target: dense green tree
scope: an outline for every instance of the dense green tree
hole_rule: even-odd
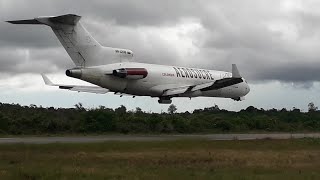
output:
[[[74,105],[77,110],[80,111],[85,111],[85,108],[84,108],[82,103],[78,102],[80,103]]]
[[[318,110],[318,106],[317,108],[313,102],[310,102],[308,105],[308,112],[314,112]]]
[[[168,110],[167,110],[169,114],[173,114],[177,111],[177,107],[173,104],[171,104],[168,108]]]
[[[73,108],[60,108],[48,107],[50,108],[37,107],[36,105],[24,106],[17,104],[6,104],[0,103],[0,134],[36,134],[87,133],[205,133],[228,132],[237,132],[260,131],[262,132],[269,131],[280,132],[278,131],[293,132],[320,131],[320,113],[316,110],[315,106],[310,106],[315,110],[310,113],[301,112],[298,108],[289,111],[285,109],[280,110],[274,109],[264,110],[250,106],[244,110],[237,112],[222,110],[217,106],[210,107],[196,110],[192,113],[187,112],[183,113],[177,113],[175,105],[169,113],[147,113],[138,108],[134,111],[127,111],[126,106],[121,106],[115,110],[101,106],[97,108],[85,109],[80,102]]]
[[[123,105],[122,105],[114,110],[116,111],[114,112],[121,114],[125,114],[127,110],[125,106]]]

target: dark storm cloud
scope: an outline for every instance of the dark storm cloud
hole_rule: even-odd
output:
[[[96,39],[103,44],[108,46],[128,48],[134,51],[136,60],[142,62],[156,63],[173,65],[192,66],[225,70],[230,70],[231,63],[237,63],[244,77],[252,81],[259,82],[267,80],[277,80],[283,82],[289,82],[311,84],[315,81],[320,81],[320,64],[318,60],[320,56],[320,25],[318,9],[319,3],[306,8],[287,9],[286,1],[271,0],[251,1],[247,0],[239,1],[192,1],[184,0],[172,1],[168,0],[162,1],[139,0],[135,1],[122,1],[116,0],[102,1],[94,0],[89,2],[84,0],[74,1],[63,0],[49,1],[32,0],[28,1],[0,0],[0,16],[2,21],[12,19],[29,18],[46,15],[57,15],[69,13],[75,13],[83,16],[83,22]],[[9,73],[22,73],[27,71],[37,73],[41,70],[51,72],[62,71],[73,64],[48,27],[16,26],[0,22],[0,43],[1,71]],[[149,27],[156,28],[172,27],[180,23],[187,18],[197,19],[203,28],[201,36],[194,36],[192,41],[199,51],[195,54],[182,58],[177,51],[177,47],[156,34],[146,34],[145,29]],[[21,49],[29,49],[29,59],[26,61]],[[291,4],[296,1],[287,1]]]

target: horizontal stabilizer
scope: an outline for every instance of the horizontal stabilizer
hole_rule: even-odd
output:
[[[74,14],[68,14],[66,15],[58,16],[54,17],[50,17],[49,20],[53,22],[58,23],[70,25],[76,25],[79,21],[81,18],[82,17]]]
[[[66,14],[68,15],[54,16],[47,16],[39,17],[32,19],[21,20],[5,21],[12,24],[45,24],[50,26],[50,25],[58,23],[58,24],[75,25],[78,23],[81,18],[82,17],[77,15],[71,14]]]
[[[7,21],[6,22],[13,24],[43,24],[35,19],[30,19],[28,20],[21,20]]]

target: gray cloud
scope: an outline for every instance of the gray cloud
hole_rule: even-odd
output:
[[[21,1],[13,0],[14,1],[5,0],[1,0],[5,6],[0,7],[4,18],[19,18],[23,15],[28,15],[32,17],[36,17],[40,14],[44,14],[57,15],[69,13],[77,13],[87,17],[97,18],[101,21],[106,20],[115,20],[117,24],[126,25],[133,25],[137,26],[142,25],[152,25],[157,26],[160,24],[172,23],[173,24],[182,17],[194,16],[193,15],[203,4],[199,1],[177,0],[173,2],[169,0],[157,1],[141,0],[131,1],[125,0],[127,1],[109,0],[107,1],[93,0],[89,2],[84,0],[78,0],[76,3],[71,0],[40,1],[42,0]]]
[[[48,73],[60,71],[69,67],[73,67],[69,57],[65,51],[61,48],[37,49],[18,49],[4,48],[0,50],[1,57],[0,60],[1,65],[0,68],[0,72],[12,75],[24,73]]]
[[[4,22],[0,22],[0,48],[3,47],[7,48],[10,47],[14,49],[15,48],[34,47],[39,48],[44,48],[53,47],[58,45],[57,41],[55,41],[55,37],[50,28],[45,26],[39,26],[35,27],[28,25],[21,26],[13,25]]]
[[[104,45],[132,49],[135,53],[136,60],[142,62],[166,64],[170,65],[193,66],[230,71],[231,63],[237,63],[243,75],[251,81],[256,82],[275,80],[283,82],[301,84],[299,87],[310,87],[314,81],[320,81],[320,50],[320,24],[318,20],[320,15],[317,11],[320,4],[313,1],[311,5],[307,3],[301,8],[287,7],[285,1],[271,0],[264,0],[255,2],[247,0],[241,1],[192,1],[184,0],[172,1],[168,0],[162,1],[139,0],[135,1],[120,1],[116,0],[104,1],[93,0],[89,2],[82,0],[76,2],[67,0],[45,1],[35,0],[26,2],[10,0],[0,0],[0,14],[1,20],[28,18],[45,15],[57,15],[69,13],[76,13],[83,16],[83,22],[96,39]],[[42,72],[53,72],[62,71],[72,66],[70,59],[48,27],[18,26],[0,23],[0,52],[1,72],[9,73]],[[195,47],[198,49],[197,53],[183,57],[176,51],[177,47],[154,33],[150,35],[144,31],[148,28],[158,29],[175,26],[189,18],[198,20],[203,30],[191,37]],[[23,53],[25,49],[29,50],[29,58]]]

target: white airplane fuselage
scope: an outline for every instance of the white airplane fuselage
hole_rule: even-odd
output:
[[[75,78],[97,85],[98,86],[92,86],[61,85],[52,83],[44,74],[43,77],[46,85],[57,86],[62,89],[67,89],[80,92],[104,93],[111,92],[136,96],[144,96],[159,97],[159,103],[172,103],[171,98],[176,97],[196,97],[201,96],[231,98],[235,100],[242,100],[245,95],[249,93],[250,89],[246,81],[240,74],[235,64],[232,65],[232,73],[229,72],[172,66],[158,65],[133,62],[133,51],[126,49],[105,47],[98,43],[80,23],[81,16],[70,14],[59,16],[40,17],[32,19],[9,21],[8,22],[14,24],[28,24],[47,25],[51,28],[75,64],[75,68],[66,71],[66,75]]]
[[[106,88],[114,92],[122,93],[139,96],[146,96],[159,97],[163,94],[163,90],[184,86],[206,83],[233,76],[230,72],[210,70],[172,66],[166,66],[162,65],[128,62],[124,62],[122,63],[117,63],[87,68],[83,68],[80,77],[75,77],[88,82],[105,88]],[[199,90],[194,92],[177,95],[180,97],[196,97],[201,96],[231,98],[237,98],[245,96],[250,90],[249,86],[243,78],[243,82],[230,86],[219,89],[203,91]],[[121,78],[107,74],[116,69],[120,69],[122,68],[145,68],[148,73],[146,77],[141,79],[135,79]]]

